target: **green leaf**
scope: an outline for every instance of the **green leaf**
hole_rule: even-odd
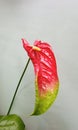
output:
[[[0,115],[0,130],[25,130],[25,126],[21,118],[18,116],[14,114],[5,116]]]

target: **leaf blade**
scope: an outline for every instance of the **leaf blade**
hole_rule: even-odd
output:
[[[21,118],[18,116],[14,114],[10,115],[4,116],[0,116],[0,130],[5,130],[3,129],[8,130],[25,130],[25,126]]]

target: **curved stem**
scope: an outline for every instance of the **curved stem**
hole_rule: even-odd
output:
[[[9,115],[13,104],[17,93],[19,87],[25,73],[27,69],[30,59],[31,58],[29,58],[24,69],[22,74],[17,85],[16,89],[11,102],[10,106],[8,110],[7,115]]]

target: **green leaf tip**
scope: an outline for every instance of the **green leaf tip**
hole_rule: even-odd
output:
[[[54,92],[49,91],[44,95],[39,97],[39,95],[37,91],[36,94],[36,99],[35,104],[35,108],[32,114],[31,115],[31,116],[35,116],[36,115],[37,116],[45,113],[50,107],[54,102],[57,96],[59,88],[58,87],[59,84],[57,84],[57,87],[52,91]]]

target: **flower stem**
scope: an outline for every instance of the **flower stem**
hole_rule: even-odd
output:
[[[24,69],[22,74],[17,85],[16,89],[11,102],[10,106],[8,110],[7,115],[9,115],[14,102],[17,92],[21,82],[26,71],[30,60],[30,58],[29,58]]]

